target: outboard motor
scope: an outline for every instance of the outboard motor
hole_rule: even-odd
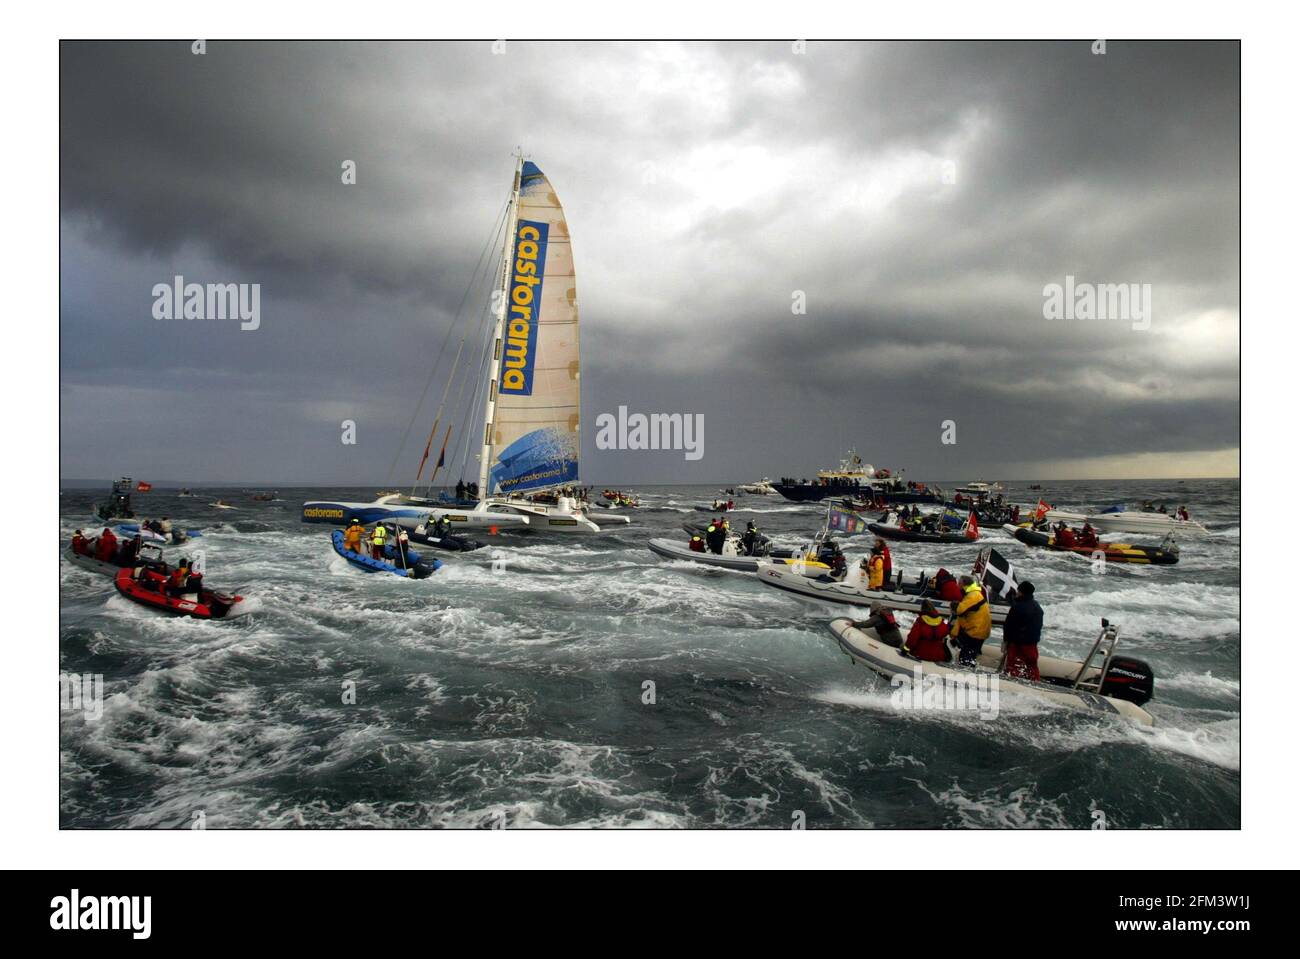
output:
[[[1154,670],[1146,662],[1130,657],[1116,655],[1111,658],[1109,670],[1100,690],[1100,694],[1129,701],[1138,705],[1144,704],[1154,695]]]

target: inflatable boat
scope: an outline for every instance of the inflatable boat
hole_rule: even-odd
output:
[[[1051,534],[1008,524],[1002,528],[1026,546],[1039,547],[1064,552],[1071,552],[1090,558],[1099,552],[1110,563],[1157,565],[1172,565],[1179,561],[1179,553],[1177,546],[1172,544],[1148,545],[1137,544],[1099,543],[1094,546],[1059,546]]]
[[[958,668],[954,662],[945,663],[920,661],[883,640],[873,629],[858,628],[850,618],[836,618],[828,628],[850,660],[892,681],[896,676],[914,680],[918,673],[937,682],[967,685],[976,677],[997,678],[996,693],[1022,694],[1079,711],[1127,719],[1148,726],[1155,724],[1152,716],[1142,707],[1154,693],[1154,673],[1144,661],[1116,655],[1117,630],[1103,619],[1103,630],[1084,661],[1074,661],[1039,655],[1038,664],[1041,682],[1015,678],[1001,674],[1002,644],[989,640],[984,643],[975,668]]]
[[[969,544],[977,542],[978,536],[970,537],[960,532],[934,532],[919,530],[904,529],[896,526],[877,523],[870,523],[867,528],[877,535],[883,538],[905,542],[949,544]]]
[[[797,575],[787,567],[771,563],[760,562],[756,571],[759,582],[771,587],[809,599],[860,607],[868,607],[877,602],[889,609],[916,613],[920,612],[923,600],[928,599],[943,611],[950,605],[949,601],[942,600],[927,586],[928,580],[923,573],[916,582],[900,583],[901,575],[893,581],[894,589],[868,589],[857,566],[853,564],[844,580],[836,581],[828,578]],[[996,627],[1004,624],[1009,608],[1008,601],[987,589],[991,621]]]
[[[647,545],[650,550],[665,559],[690,561],[698,564],[738,571],[755,572],[762,562],[777,564],[786,569],[792,569],[794,564],[801,562],[811,575],[828,574],[831,568],[826,564],[813,560],[795,558],[795,550],[777,550],[763,556],[747,556],[740,552],[736,539],[732,536],[724,546],[722,554],[693,551],[686,545],[667,539],[651,539]]]
[[[98,559],[94,556],[75,552],[70,545],[64,554],[71,563],[89,571],[113,577],[124,569],[132,569],[136,566],[161,567],[166,563],[160,546],[153,544],[142,544],[140,556],[131,566],[124,566],[117,563]]]
[[[128,539],[140,534],[143,542],[163,545],[170,544],[180,544],[192,539],[201,537],[201,530],[196,529],[184,530],[173,529],[170,537],[154,530],[142,527],[137,523],[122,523],[114,527],[114,533],[120,537],[124,536]]]
[[[175,596],[166,592],[167,574],[145,567],[140,567],[135,570],[123,569],[117,572],[114,582],[117,592],[129,601],[172,615],[182,615],[202,619],[232,618],[247,611],[243,596],[223,594],[207,589]]]
[[[434,535],[427,524],[421,524],[409,533],[410,541],[436,549],[452,552],[467,552],[482,548],[483,544],[475,540],[448,533],[442,536]],[[393,523],[385,523],[392,533],[396,534],[398,527]]]
[[[369,572],[385,572],[407,578],[422,579],[429,576],[444,565],[438,559],[423,559],[419,553],[411,549],[407,548],[407,564],[402,564],[393,545],[385,545],[383,553],[385,559],[376,559],[367,554],[354,552],[345,548],[343,531],[335,530],[332,535],[332,542],[335,552],[352,565]]]

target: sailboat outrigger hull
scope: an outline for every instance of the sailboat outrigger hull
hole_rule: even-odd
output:
[[[444,508],[409,503],[393,502],[386,497],[369,503],[326,501],[309,501],[303,505],[302,522],[337,525],[346,524],[355,518],[363,525],[372,525],[379,522],[392,522],[409,529],[413,529],[445,515],[455,528],[487,529],[493,526],[506,529],[526,529],[531,523],[527,516],[473,509]]]

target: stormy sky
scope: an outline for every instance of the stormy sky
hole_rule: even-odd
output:
[[[469,282],[508,193],[517,145],[549,175],[569,219],[582,323],[583,479],[594,483],[731,482],[813,472],[854,445],[867,461],[925,480],[1235,475],[1239,432],[1239,63],[1236,43],[1118,43],[1096,56],[1088,43],[818,43],[653,44],[491,43],[228,43],[214,40],[197,56],[188,41],[61,45],[61,476],[136,477],[233,484],[386,484],[411,480],[451,364],[430,372],[468,290],[467,316],[480,310],[490,284]],[[704,414],[704,456],[596,449],[596,416],[624,405],[634,412]],[[261,328],[242,332],[238,320],[155,320],[153,287],[179,275],[192,282],[260,284]],[[1075,284],[1150,284],[1150,328],[1129,318],[1045,319],[1044,286]],[[357,422],[356,445],[340,442],[342,420]],[[356,185],[341,183],[343,161],[356,161]],[[956,422],[956,444],[941,443],[943,421]]]

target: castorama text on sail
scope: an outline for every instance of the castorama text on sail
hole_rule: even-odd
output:
[[[540,309],[549,223],[519,220],[516,228],[514,269],[510,289],[505,340],[504,367],[500,381],[500,393],[531,396],[537,338],[537,319]]]

